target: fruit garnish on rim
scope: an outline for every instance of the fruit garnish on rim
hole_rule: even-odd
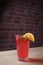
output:
[[[20,37],[23,39],[23,38],[26,39],[27,39],[33,42],[35,41],[35,38],[33,34],[31,33],[26,33]]]

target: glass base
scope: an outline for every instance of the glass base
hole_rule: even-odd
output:
[[[28,60],[28,58],[21,58],[17,59],[20,61],[24,61],[27,62]]]

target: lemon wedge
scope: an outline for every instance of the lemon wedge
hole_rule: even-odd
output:
[[[23,35],[23,38],[27,38],[29,40],[33,42],[35,41],[34,35],[31,33],[27,33]]]

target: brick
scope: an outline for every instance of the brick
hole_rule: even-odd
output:
[[[13,0],[9,1],[8,1],[7,5],[8,4],[4,12],[2,13],[5,15],[2,15],[2,22],[0,22],[0,32],[1,30],[0,35],[1,41],[0,41],[2,44],[0,48],[1,50],[1,48],[6,49],[15,49],[16,47],[15,35],[19,34],[23,35],[22,34],[29,32],[31,32],[35,35],[35,39],[36,39],[33,45],[32,46],[32,42],[30,46],[30,47],[43,46],[43,44],[40,43],[43,43],[42,39],[43,41],[43,34],[42,36],[43,32],[43,14],[42,16],[43,13],[42,8],[41,4],[42,6],[41,0],[39,0],[39,2],[36,0],[37,1],[31,0],[32,1],[28,0],[22,1],[24,0],[20,1],[22,0],[11,1]],[[39,4],[38,5],[38,3],[39,3]]]

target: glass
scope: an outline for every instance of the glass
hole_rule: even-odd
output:
[[[29,54],[29,47],[30,41],[26,39],[22,39],[21,40],[20,35],[18,35],[14,36],[16,37],[16,42],[17,54],[18,60],[24,60],[28,58]]]

